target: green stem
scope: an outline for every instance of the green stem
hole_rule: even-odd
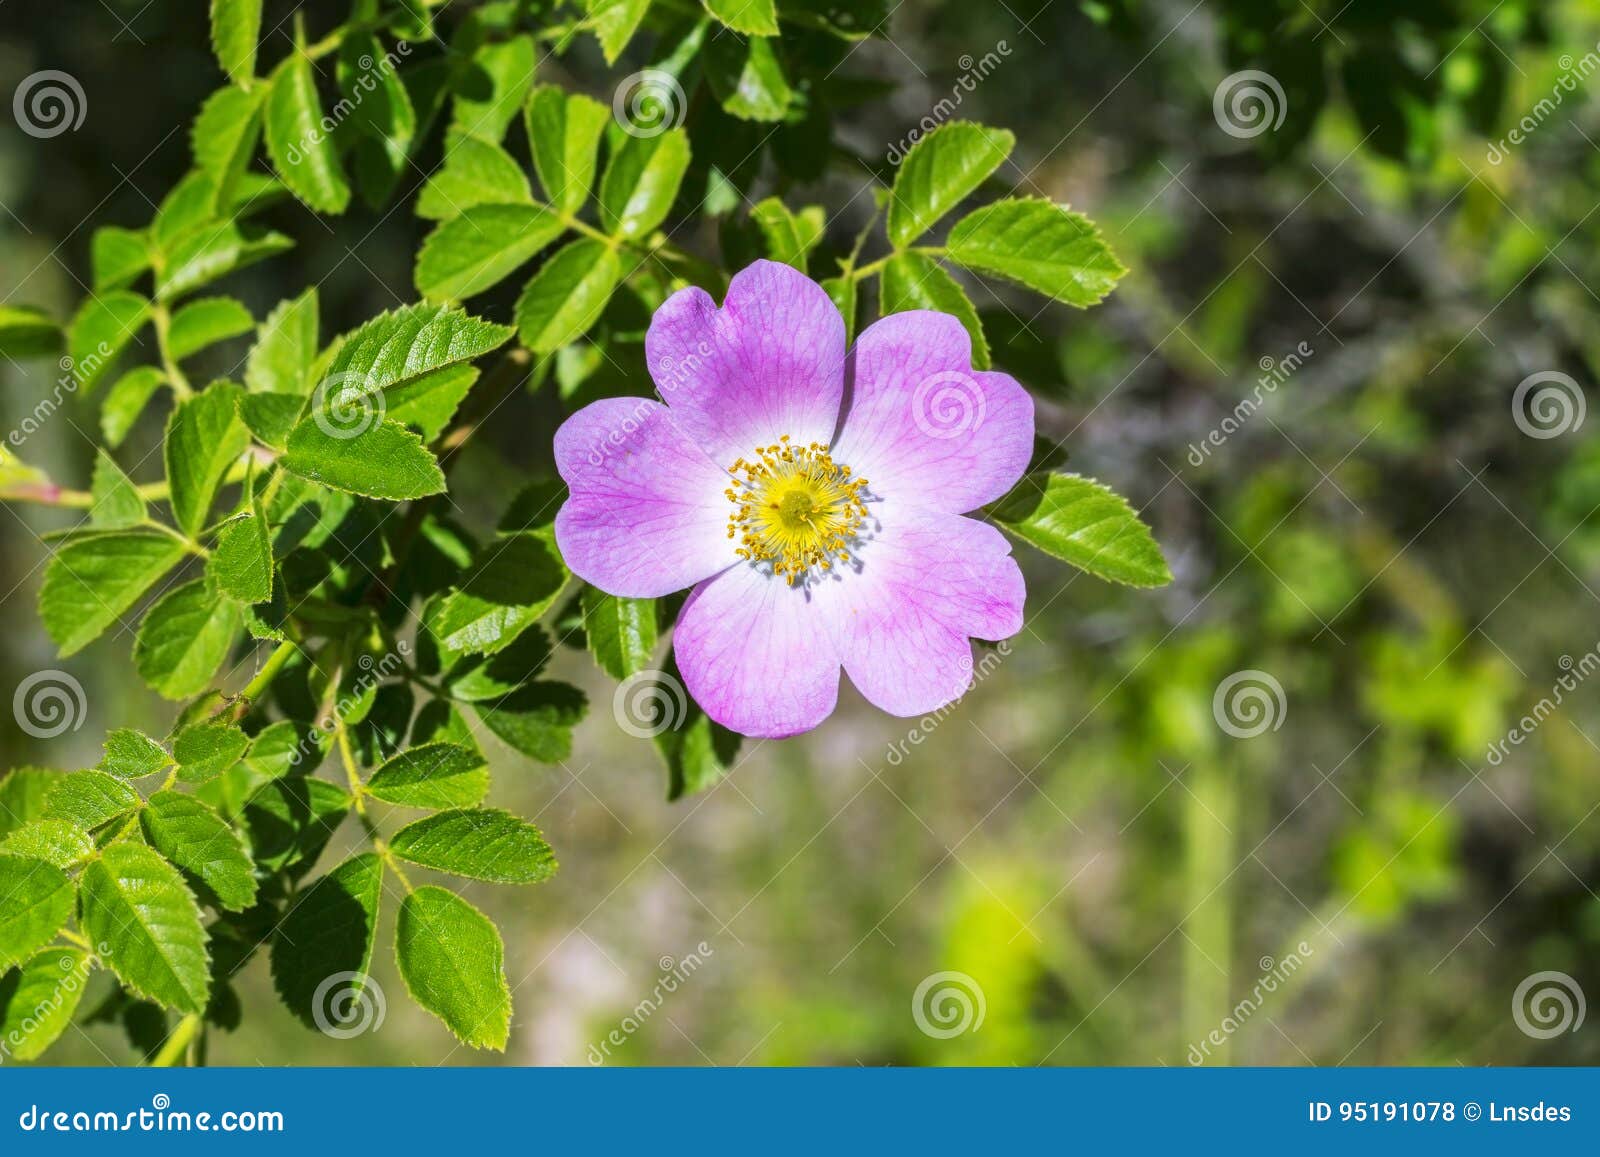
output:
[[[260,697],[298,650],[298,644],[292,640],[285,640],[276,648],[262,667],[240,693],[243,698],[253,701]]]
[[[192,395],[193,391],[186,377],[171,353],[169,342],[171,313],[165,304],[157,304],[154,308],[153,317],[160,359],[176,398],[180,401]]]
[[[202,1018],[195,1014],[189,1014],[182,1019],[174,1029],[155,1056],[148,1062],[151,1067],[173,1067],[179,1065],[188,1054],[191,1043],[195,1041],[202,1024]]]

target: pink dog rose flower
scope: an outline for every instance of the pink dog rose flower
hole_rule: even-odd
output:
[[[573,573],[611,595],[651,599],[693,586],[675,627],[674,648],[688,690],[713,720],[747,736],[786,737],[817,727],[836,707],[841,666],[868,701],[897,716],[922,716],[961,696],[973,680],[972,638],[1001,641],[1021,629],[1025,585],[1006,538],[992,525],[962,516],[1004,495],[1024,473],[1033,447],[1033,407],[1029,395],[1006,373],[973,371],[969,335],[956,318],[929,310],[893,314],[868,327],[847,356],[844,320],[822,287],[788,266],[761,260],[733,277],[722,309],[698,287],[679,290],[654,314],[646,339],[647,361],[665,403],[635,397],[598,400],[567,419],[555,437],[556,463],[571,493],[554,523],[558,544]]]

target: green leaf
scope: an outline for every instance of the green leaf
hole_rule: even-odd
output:
[[[0,978],[0,1037],[10,1058],[26,1062],[37,1059],[68,1027],[82,999],[94,960],[85,950],[68,947],[52,947],[42,950],[22,963],[18,972]]]
[[[651,6],[652,0],[584,0],[589,17],[587,21],[600,43],[605,62],[608,67],[614,64],[633,37]]]
[[[515,316],[522,342],[537,354],[550,353],[582,337],[598,320],[623,276],[622,260],[617,250],[603,241],[583,237],[569,243],[551,257],[526,286],[516,305]]]
[[[43,818],[67,821],[89,832],[129,814],[139,806],[140,798],[137,792],[122,780],[93,769],[85,769],[57,777],[46,793]]]
[[[591,586],[584,589],[581,596],[584,631],[589,649],[598,665],[615,679],[625,679],[649,668],[658,637],[658,619],[655,599],[618,598]]]
[[[417,129],[416,113],[393,56],[387,53],[377,35],[353,30],[347,33],[340,47],[337,72],[343,97],[351,103],[349,116],[339,127],[339,132],[349,141],[356,184],[367,204],[375,209],[383,205],[408,167],[410,146]]]
[[[398,832],[389,845],[392,853],[408,862],[463,877],[495,883],[520,884],[539,882],[552,876],[558,867],[553,852],[537,828],[501,809],[461,808],[437,813],[407,825]]]
[[[454,1035],[470,1046],[503,1050],[509,1033],[511,998],[503,970],[504,948],[499,932],[488,918],[464,899],[442,888],[428,885],[407,894],[399,913],[395,948],[400,972],[414,1001],[441,1019]]]
[[[707,44],[704,55],[708,84],[726,112],[739,119],[762,122],[780,122],[788,115],[794,94],[785,77],[771,40],[757,37],[746,40],[726,34],[712,37]]]
[[[431,443],[441,435],[460,404],[479,376],[477,367],[462,364],[444,368],[391,388],[387,393],[388,404],[387,415],[390,421],[418,428],[425,442]]]
[[[172,300],[211,282],[292,247],[294,242],[286,235],[254,226],[240,226],[231,221],[191,231],[175,244],[156,278],[157,298]]]
[[[290,776],[269,782],[251,797],[243,813],[255,861],[269,874],[287,872],[291,878],[298,878],[310,868],[352,806],[350,796],[324,780]]]
[[[196,168],[187,174],[163,198],[149,230],[152,254],[158,265],[169,258],[170,252],[178,243],[192,236],[208,225],[215,227],[218,207],[215,181],[209,173]]]
[[[152,775],[172,765],[174,760],[157,741],[134,729],[123,728],[110,731],[104,742],[104,755],[97,766],[99,770],[123,779],[137,779]]]
[[[507,277],[561,235],[565,228],[558,216],[540,205],[475,205],[435,228],[423,243],[416,260],[414,279],[419,292],[433,300],[460,300],[482,292]]]
[[[505,647],[549,609],[569,575],[551,539],[541,533],[504,536],[491,543],[462,580],[425,613],[425,623],[443,651],[459,653],[493,653]]]
[[[194,301],[184,306],[175,313],[170,324],[168,339],[169,351],[174,359],[180,361],[215,343],[249,332],[255,325],[254,318],[240,302],[230,297],[213,297]]]
[[[489,776],[485,759],[477,751],[447,743],[435,743],[412,748],[396,755],[378,768],[366,785],[366,793],[386,802],[416,807],[439,808],[467,806],[479,802],[489,789]]]
[[[74,885],[61,869],[39,858],[0,853],[0,971],[20,963],[55,936],[73,913]]]
[[[945,252],[953,260],[970,269],[1008,278],[1071,306],[1087,307],[1100,301],[1126,272],[1090,220],[1060,205],[1041,199],[1003,200],[976,210],[951,229]]]
[[[557,86],[547,85],[534,88],[524,109],[526,129],[536,172],[551,204],[567,213],[576,214],[588,199],[596,173],[598,144],[611,116],[611,109],[580,93],[568,93]]]
[[[330,422],[318,422],[319,414],[301,421],[289,436],[287,453],[280,463],[289,472],[341,491],[393,501],[412,499],[444,491],[446,481],[433,454],[424,447],[421,437],[395,422],[384,420],[372,424],[355,436],[339,437]]]
[[[539,626],[524,629],[513,643],[491,656],[474,656],[455,663],[443,679],[449,698],[465,702],[481,702],[500,699],[518,690],[534,679],[550,660],[553,646],[548,634]]]
[[[158,388],[166,381],[164,371],[152,366],[141,366],[130,371],[117,380],[108,392],[102,404],[100,424],[108,448],[115,448],[122,443]]]
[[[328,369],[327,378],[345,385],[338,400],[347,401],[362,394],[373,393],[441,368],[478,358],[505,343],[515,330],[478,319],[457,308],[418,304],[380,315],[346,336]]]
[[[601,223],[613,235],[629,240],[647,235],[664,221],[676,196],[690,161],[690,148],[687,133],[679,127],[653,136],[629,136],[611,156],[601,183],[599,203]]]
[[[91,295],[80,308],[71,326],[68,345],[73,364],[73,372],[82,390],[89,391],[115,358],[138,333],[150,318],[150,303],[140,295],[126,290],[118,290],[98,296]]]
[[[195,900],[176,869],[152,849],[131,842],[110,845],[84,870],[81,880],[81,923],[91,942],[105,945],[105,962],[129,990],[138,996],[197,1015],[204,1011],[210,994],[210,974],[205,932]]]
[[[272,600],[273,563],[270,536],[265,518],[256,513],[241,516],[224,525],[206,567],[207,577],[218,590],[241,603],[260,603]]]
[[[160,791],[151,796],[139,819],[148,843],[175,865],[199,878],[227,910],[242,911],[255,903],[257,888],[251,860],[239,836],[214,810],[192,796],[172,791]]]
[[[1072,474],[1051,474],[1026,476],[1013,491],[990,508],[993,519],[1006,530],[1048,554],[1068,562],[1100,578],[1139,587],[1161,586],[1171,581],[1171,575],[1152,534],[1126,500],[1098,482]]]
[[[285,1005],[308,1026],[326,1030],[343,1026],[352,1009],[344,1002],[358,997],[368,980],[382,890],[383,863],[375,853],[364,853],[343,861],[300,893],[276,930],[271,947],[271,968],[275,987]]]
[[[270,447],[281,450],[286,446],[288,438],[299,421],[305,406],[305,399],[299,395],[272,393],[247,393],[240,399],[240,416],[251,433],[257,440]]]
[[[778,35],[779,31],[775,0],[703,0],[704,8],[720,22],[735,31],[748,35],[765,37]]]
[[[105,529],[121,529],[140,524],[146,517],[146,505],[137,488],[106,451],[103,447],[97,451],[96,461],[92,476],[90,518],[91,525]]]
[[[46,796],[50,787],[61,779],[60,773],[42,768],[23,767],[14,769],[0,777],[0,836],[6,835],[28,822],[44,817]]]
[[[537,51],[531,37],[525,34],[478,48],[473,57],[469,83],[456,91],[450,128],[451,135],[462,133],[498,142],[502,139],[523,105],[534,79]]]
[[[184,545],[164,534],[117,532],[80,538],[61,547],[50,561],[40,591],[39,610],[46,629],[64,658],[82,649],[111,626],[121,622],[121,616],[185,555]]]
[[[527,178],[520,164],[498,144],[472,136],[460,136],[451,143],[441,167],[426,182],[416,202],[415,214],[423,219],[448,220],[479,204],[532,204],[532,195]]]
[[[981,185],[1009,156],[1015,141],[1013,133],[968,122],[954,121],[945,123],[917,141],[904,158],[892,186],[887,218],[887,235],[897,250],[911,244]]]
[[[262,13],[262,0],[210,0],[211,41],[218,63],[234,84],[248,85],[254,76]]]
[[[274,779],[288,774],[296,768],[303,759],[310,759],[313,765],[319,757],[317,747],[308,730],[300,723],[284,720],[269,724],[253,737],[243,761],[262,779]]]
[[[313,210],[339,215],[348,207],[351,192],[330,132],[323,131],[324,114],[317,91],[314,64],[296,47],[274,70],[266,106],[265,127],[267,149],[274,168],[290,192]]]
[[[139,676],[163,697],[176,700],[195,696],[208,688],[243,629],[243,612],[236,602],[217,596],[202,579],[179,585],[162,596],[148,611],[138,631],[133,656]]]
[[[69,821],[57,819],[37,819],[21,826],[0,842],[0,853],[41,859],[65,871],[92,857],[96,850],[94,841],[84,829]]]
[[[314,385],[310,374],[318,353],[318,293],[314,285],[298,297],[280,302],[260,325],[256,342],[248,355],[244,382],[252,392],[307,395]]]
[[[0,305],[0,356],[16,359],[52,356],[61,350],[64,342],[63,328],[42,310],[33,307]]]
[[[823,238],[826,222],[822,209],[818,206],[808,206],[798,214],[793,213],[776,197],[768,197],[751,208],[750,216],[760,229],[766,242],[768,256],[773,260],[788,264],[802,272],[806,272],[808,255]]]
[[[668,770],[668,800],[674,800],[706,790],[724,778],[733,769],[743,738],[713,722],[700,707],[687,697],[675,661],[669,661],[667,668],[649,685],[633,691],[628,702],[654,706],[665,713],[658,718],[640,719],[654,735],[654,742]],[[618,699],[625,698],[624,688],[618,688]],[[640,714],[639,708],[633,708],[631,713]]]
[[[178,765],[179,780],[191,783],[205,782],[223,773],[241,759],[250,745],[250,739],[237,726],[216,722],[204,722],[189,725],[178,732],[173,741],[173,755]]]
[[[482,722],[508,746],[538,761],[556,764],[571,755],[571,731],[587,712],[587,697],[577,688],[560,682],[536,682],[509,696],[491,704],[480,704],[475,707]]]
[[[176,524],[192,538],[205,526],[213,500],[226,472],[250,445],[250,432],[238,414],[240,389],[230,382],[217,382],[201,393],[180,402],[169,417],[164,449],[171,504]]]
[[[847,277],[826,278],[820,284],[841,314],[845,322],[847,345],[853,343],[856,327],[858,304],[857,283],[853,278]]]
[[[103,226],[94,231],[91,246],[91,264],[94,289],[99,293],[122,288],[137,278],[152,262],[145,233],[115,226]]]
[[[245,89],[229,85],[217,90],[205,103],[193,124],[191,144],[196,166],[209,177],[213,190],[213,205],[225,209],[255,153],[261,132],[261,110],[266,90],[261,86]]]
[[[956,316],[972,339],[972,366],[984,371],[991,366],[990,350],[977,311],[959,283],[933,259],[915,251],[894,254],[883,268],[880,284],[880,315],[884,316],[908,310],[933,310]]]

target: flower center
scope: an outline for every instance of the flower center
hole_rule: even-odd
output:
[[[728,469],[735,482],[725,493],[734,506],[728,525],[728,538],[738,540],[737,556],[755,562],[771,562],[775,574],[786,575],[791,586],[812,566],[829,569],[834,558],[849,558],[849,547],[867,514],[861,495],[868,480],[853,477],[850,467],[834,461],[823,444],[793,445],[786,434],[776,444],[756,449],[753,459],[742,457]]]

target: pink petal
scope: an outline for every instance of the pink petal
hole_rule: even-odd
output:
[[[821,585],[821,595],[835,601],[828,607],[847,675],[864,696],[877,707],[897,716],[917,716],[937,709],[965,694],[974,677],[970,637],[999,641],[1019,632],[1023,621],[1024,583],[1006,538],[992,526],[972,519],[886,503],[880,508],[881,531],[857,550],[858,569]]]
[[[869,481],[871,493],[954,514],[973,510],[1004,495],[1025,472],[1033,446],[1033,402],[1025,390],[1008,374],[972,370],[970,337],[953,316],[930,311],[908,311],[881,319],[862,332],[852,355],[852,395],[833,457]]]
[[[845,330],[841,316],[821,287],[790,266],[762,260],[733,277],[722,310],[705,291],[693,287],[674,294],[654,314],[645,340],[649,371],[679,426],[719,465],[726,466],[787,434],[797,443],[830,443],[838,420],[844,378]]]
[[[674,631],[674,651],[688,691],[713,720],[734,731],[750,736],[779,738],[813,729],[833,711],[837,699],[840,661],[821,611],[804,587],[791,585],[749,564],[737,566],[696,587],[685,604]]]
[[[652,399],[614,398],[594,402],[563,423],[555,438],[555,463],[571,494],[555,519],[556,540],[566,562],[575,575],[611,594],[626,597],[657,597],[684,589],[737,561],[726,528],[731,506],[724,495],[729,477],[709,460],[673,422],[667,408]]]

